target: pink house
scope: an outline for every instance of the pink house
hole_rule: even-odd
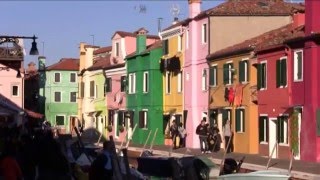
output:
[[[203,117],[207,117],[208,111],[208,65],[206,61],[206,57],[208,53],[208,18],[205,14],[205,12],[201,12],[201,0],[189,0],[189,18],[192,19],[189,24],[189,26],[185,33],[185,62],[183,66],[184,72],[184,109],[187,116],[186,121],[186,129],[189,134],[188,134],[186,142],[186,147],[199,148],[199,137],[195,134],[196,128],[200,122]]]
[[[112,130],[108,133],[111,135],[118,141],[124,141],[126,137],[131,137],[134,125],[131,124],[132,120],[131,114],[126,109],[126,99],[127,77],[126,64],[124,60],[126,56],[136,51],[136,39],[138,30],[133,32],[116,31],[112,37],[112,50],[110,58],[110,66],[107,66],[104,70],[106,78],[106,85],[108,89],[106,93],[106,104],[108,111],[108,122],[109,126],[112,126]],[[147,45],[154,43],[160,37],[152,35],[147,35]]]

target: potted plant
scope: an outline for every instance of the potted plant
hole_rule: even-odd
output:
[[[108,132],[112,132],[112,127],[113,126],[109,125],[107,127]]]
[[[120,133],[124,132],[124,127],[122,126],[119,127],[119,132],[122,132]]]

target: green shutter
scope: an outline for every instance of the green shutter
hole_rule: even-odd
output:
[[[301,79],[302,77],[302,52],[298,52],[297,55],[297,65],[298,63],[297,72],[298,70],[297,75],[298,79]]]
[[[244,82],[245,80],[245,65],[244,61],[239,61],[239,82]]]
[[[280,60],[277,60],[276,63],[276,87],[280,87],[281,83],[281,73]]]
[[[225,125],[228,118],[228,110],[227,109],[223,109],[222,112],[222,113],[223,127]]]
[[[231,78],[231,85],[233,83],[233,79],[235,72],[232,70],[231,73],[231,77],[228,78]],[[231,67],[231,69],[232,69],[234,68],[233,63],[230,63]],[[228,69],[228,75],[230,70],[230,69]]]
[[[250,76],[249,71],[250,73],[249,65],[249,61],[247,60],[245,61],[244,62],[244,67],[246,67],[246,71],[247,79],[246,78],[247,82],[249,82],[249,74]]]
[[[223,67],[223,82],[224,84],[228,84],[229,78],[228,64],[224,64]]]
[[[257,64],[257,89],[260,90],[261,89],[261,85],[262,81],[261,82],[262,74],[262,67],[261,69],[262,65],[261,64]]]
[[[245,132],[245,119],[246,121],[245,116],[246,118],[245,113],[245,109],[240,110],[242,111],[242,115],[243,123],[242,121],[243,128],[243,132]]]
[[[239,132],[241,129],[241,121],[240,123],[241,119],[241,112],[240,114],[241,109],[237,109],[235,110],[235,114],[236,118],[235,116],[236,122],[236,132]]]
[[[218,78],[218,70],[217,66],[214,67],[216,74],[215,72],[215,76],[214,80],[216,85],[218,86],[218,81],[219,83]]]
[[[210,67],[209,70],[209,85],[211,86],[215,85],[214,72],[214,68],[216,67]]]
[[[284,60],[281,60],[281,85],[286,86],[287,84],[287,64],[286,59],[282,59]]]
[[[265,117],[261,116],[259,118],[259,142],[263,142],[264,138],[263,135],[264,137],[264,118]]]
[[[266,118],[266,122],[265,120],[266,124],[266,139],[268,143],[269,141],[269,121],[267,117]]]

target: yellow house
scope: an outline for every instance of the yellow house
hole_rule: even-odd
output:
[[[213,119],[214,122],[218,124],[222,138],[223,136],[223,126],[228,118],[231,122],[231,128],[233,132],[233,137],[232,141],[234,152],[254,154],[258,153],[259,148],[258,119],[258,106],[255,92],[257,81],[256,75],[258,71],[254,65],[254,57],[252,57],[252,49],[248,46],[243,46],[243,43],[216,52],[207,56],[207,58],[209,65],[209,83],[210,87],[209,100],[209,117]],[[221,146],[225,148],[225,140]]]
[[[183,73],[182,68],[184,61],[183,45],[184,43],[183,37],[184,27],[189,21],[189,19],[183,21],[177,22],[171,26],[163,30],[160,34],[162,40],[163,46],[163,56],[160,63],[160,67],[163,74],[163,109],[164,113],[163,120],[167,127],[165,131],[168,136],[168,128],[173,119],[178,123],[184,123],[183,106]]]

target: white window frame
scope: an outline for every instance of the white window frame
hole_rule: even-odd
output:
[[[14,97],[19,97],[20,93],[19,92],[20,87],[19,89],[19,85],[12,85],[11,88],[11,96]],[[13,91],[14,87],[17,87],[17,94],[15,94],[17,95],[13,94]]]
[[[264,119],[263,123],[264,127],[263,126],[264,130],[263,128],[264,132],[263,137],[263,141],[260,142],[260,144],[268,144],[267,137],[268,134],[267,129],[268,131],[267,123],[268,125],[267,121],[269,121],[268,115],[263,114],[262,113],[259,117],[260,120],[260,117],[264,117]]]
[[[57,72],[55,72],[54,75],[54,82],[56,83],[60,83],[61,81],[61,73]],[[56,77],[55,79],[56,74],[59,74],[59,81],[56,81]]]
[[[178,35],[178,47],[177,51],[180,52],[182,51],[182,35]]]
[[[66,116],[65,115],[61,115],[57,114],[55,117],[55,126],[62,127],[64,127],[66,124]],[[63,125],[57,125],[57,116],[59,116],[63,117],[63,121],[64,121]]]
[[[232,70],[233,68],[232,67],[233,61],[229,61],[225,63],[228,65],[228,78],[229,76],[228,83],[225,85],[232,85],[232,84],[233,80],[232,82],[233,75],[232,77],[233,71]]]
[[[286,72],[287,76],[286,74],[287,81],[286,79],[286,85],[285,86],[281,85],[280,84],[279,88],[286,88],[288,85],[288,63],[287,58],[288,60],[287,56],[284,56],[280,58],[280,63],[281,65],[281,61],[286,61]],[[282,68],[280,65],[280,70]]]
[[[267,74],[268,76],[267,71],[267,66],[268,68],[267,64],[267,60],[264,60],[263,62],[262,60],[260,64],[265,64],[265,87],[262,88],[261,86],[260,90],[267,90],[267,85],[268,81]]]
[[[149,89],[149,85],[150,83],[149,78],[149,74],[146,70],[146,72],[143,72],[143,93],[148,93]]]
[[[56,103],[58,103],[62,102],[62,92],[60,91],[55,91],[54,94],[53,98],[55,98],[52,100]],[[56,98],[55,97],[56,97],[55,94],[56,93],[60,93],[60,101],[55,101]]]
[[[182,92],[182,72],[180,71],[177,75],[177,82],[178,80],[177,85],[178,85],[177,88],[177,92],[180,93]]]
[[[240,60],[244,62],[245,62],[245,66],[243,67],[245,67],[244,71],[245,69],[244,76],[245,78],[243,82],[241,83],[243,84],[248,83],[248,78],[249,64],[249,59],[247,58]]]
[[[286,142],[279,142],[279,145],[284,146],[288,146],[289,144],[289,123],[288,125],[289,120],[289,116],[286,114],[282,114],[278,115],[281,117],[285,117],[284,123],[284,127],[287,127],[282,130],[284,138],[284,141]]]
[[[207,78],[208,80],[207,76],[208,78],[208,69],[202,69],[201,84],[202,82],[202,91],[207,91],[208,87],[208,83]]]
[[[303,50],[301,49],[297,50],[295,50],[294,53],[294,67],[293,72],[294,82],[299,82],[303,81],[303,73],[304,61]],[[297,53],[301,53],[301,77],[299,80],[298,75],[298,64]]]
[[[129,76],[129,94],[133,94],[136,93],[136,74],[134,73],[130,73]]]
[[[70,102],[73,103],[77,102],[77,92],[70,92]],[[72,100],[72,93],[76,93],[76,98],[74,102]]]
[[[77,83],[77,73],[71,73],[70,74],[70,81],[71,83]],[[71,80],[71,78],[73,74],[75,75],[75,81],[73,82]]]
[[[208,30],[207,23],[203,23],[205,24],[202,24],[201,29],[201,40],[202,44],[207,44],[208,38],[207,34],[208,36]]]
[[[218,78],[217,80],[218,70],[218,65],[216,64],[212,65],[211,64],[210,68],[214,68],[214,74],[215,84],[214,85],[210,85],[210,81],[209,83],[210,88],[211,87],[215,87],[219,84],[217,84]],[[210,73],[210,69],[209,68],[209,73]],[[210,74],[209,75],[209,80],[210,78]]]
[[[148,127],[148,110],[146,109],[142,109],[143,113],[144,121],[143,120],[144,124],[144,127],[141,129],[148,129],[147,125]]]
[[[166,94],[170,94],[171,92],[171,78],[170,80],[171,76],[170,78],[170,72],[167,71],[166,74],[166,80],[165,78],[166,84]]]

